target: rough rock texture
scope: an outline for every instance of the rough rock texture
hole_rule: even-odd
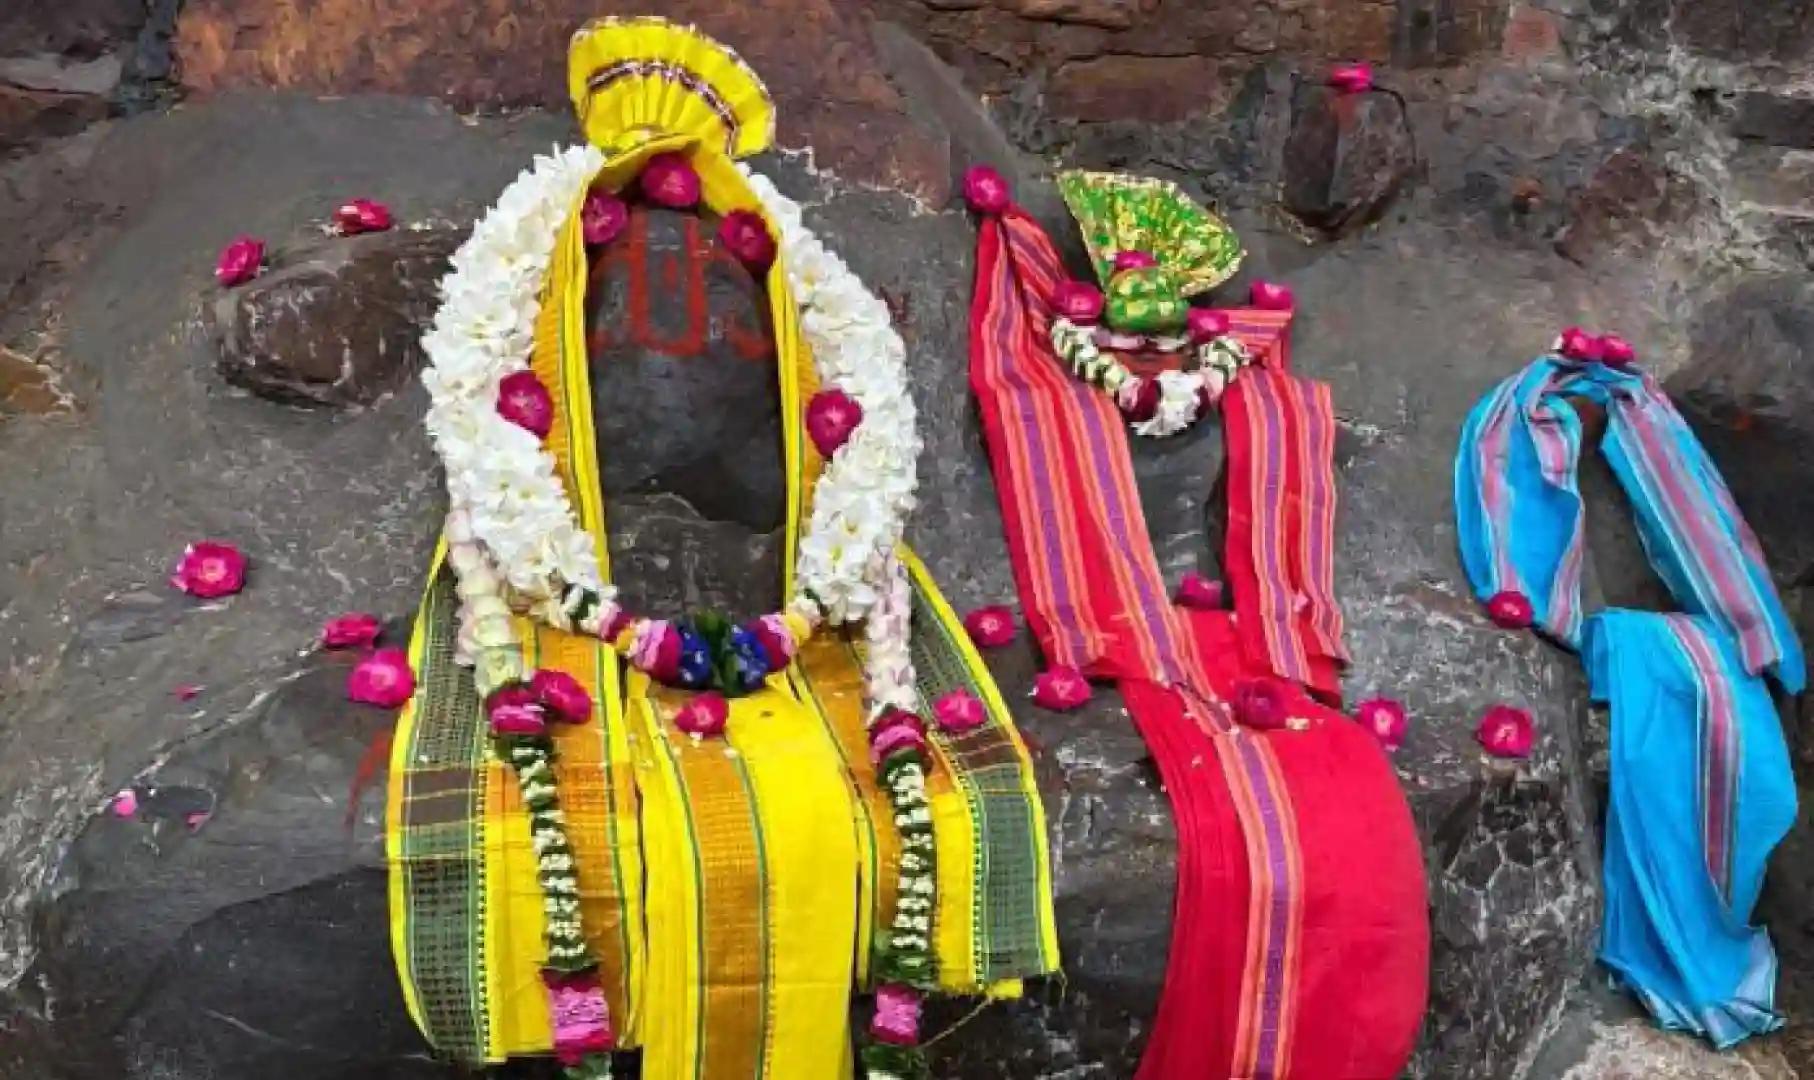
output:
[[[1307,224],[1336,236],[1379,219],[1416,168],[1416,148],[1401,97],[1378,91],[1347,95],[1323,86],[1303,87],[1294,103],[1292,126],[1284,148],[1282,201],[1285,208]]]
[[[448,269],[448,258],[464,235],[463,229],[396,229],[348,237],[316,237],[266,252],[267,269],[251,282],[220,292],[209,308],[221,375],[229,382],[275,401],[298,404],[365,405],[409,382],[425,361],[419,338],[437,300],[436,285]]]

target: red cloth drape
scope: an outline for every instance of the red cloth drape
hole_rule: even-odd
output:
[[[1340,714],[1299,694],[1292,711],[1305,729],[1263,733],[1235,726],[1225,702],[1239,679],[1271,671],[1242,644],[1230,612],[1186,612],[1169,604],[1139,503],[1121,419],[1105,394],[1063,373],[1047,341],[1050,292],[1064,274],[1048,238],[1032,219],[1015,209],[981,224],[971,332],[971,380],[980,407],[1022,606],[1047,658],[1116,682],[1157,763],[1172,802],[1179,843],[1174,929],[1161,1003],[1140,1068],[1139,1080],[1389,1080],[1408,1058],[1426,995],[1428,936],[1422,862],[1409,811],[1391,768],[1371,736]]]

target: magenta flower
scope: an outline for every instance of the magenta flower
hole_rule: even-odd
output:
[[[724,733],[728,720],[728,703],[722,695],[716,692],[700,693],[677,711],[674,717],[674,724],[681,731],[697,737],[714,737]]]
[[[817,392],[807,406],[805,421],[809,436],[821,455],[829,459],[852,435],[863,419],[863,407],[854,399],[839,389],[828,389]]]
[[[1288,689],[1282,680],[1267,675],[1243,679],[1236,684],[1233,691],[1232,704],[1236,718],[1242,725],[1259,730],[1277,730],[1285,727],[1290,719],[1291,698]]]
[[[1011,609],[1003,605],[992,605],[975,609],[962,620],[966,630],[976,645],[985,648],[996,648],[1009,644],[1014,638],[1016,630],[1014,615]]]
[[[381,623],[375,615],[367,613],[348,613],[330,620],[324,624],[322,635],[322,645],[328,649],[350,648],[365,648],[373,646],[381,633]]]
[[[938,698],[934,704],[934,718],[940,729],[948,734],[961,734],[982,726],[986,720],[986,713],[982,701],[968,689],[961,688],[950,691]]]
[[[262,239],[242,234],[220,252],[214,272],[217,282],[224,287],[233,287],[249,281],[257,276],[262,266],[265,249]]]
[[[500,381],[497,411],[508,421],[531,432],[539,438],[546,438],[553,425],[554,409],[552,398],[547,389],[532,371],[524,370],[510,374]]]
[[[1295,299],[1292,290],[1285,284],[1261,280],[1253,283],[1250,292],[1250,305],[1257,309],[1288,311],[1295,307]]]
[[[1134,377],[1123,383],[1116,395],[1116,401],[1125,419],[1136,423],[1150,420],[1156,414],[1161,396],[1161,389],[1156,379],[1140,377]]]
[[[776,258],[777,250],[776,242],[761,215],[750,210],[737,210],[727,214],[721,222],[718,231],[719,242],[750,270],[759,274],[766,271]]]
[[[1225,605],[1225,588],[1223,582],[1209,579],[1193,571],[1183,575],[1173,599],[1178,606],[1200,610],[1221,610]]]
[[[925,722],[915,714],[896,709],[891,709],[871,726],[869,733],[872,760],[879,765],[893,754],[904,750],[922,752],[926,749]]]
[[[400,649],[379,649],[363,658],[353,669],[348,678],[347,693],[350,700],[389,708],[401,706],[412,696],[415,688],[415,678],[405,651]]]
[[[180,701],[186,702],[192,700],[200,694],[204,688],[198,684],[180,684],[172,689],[171,693]]]
[[[1372,698],[1356,705],[1355,719],[1376,737],[1384,749],[1393,753],[1400,749],[1408,733],[1408,714],[1402,702],[1386,698]]]
[[[611,193],[599,191],[590,191],[582,203],[581,216],[583,239],[587,245],[598,246],[608,244],[624,231],[629,221],[628,207],[623,201]]]
[[[898,1046],[912,1046],[919,1042],[921,1007],[921,997],[918,991],[905,985],[885,983],[877,987],[875,1012],[870,1025],[870,1033],[877,1042]]]
[[[537,701],[546,711],[551,719],[572,724],[584,724],[592,717],[593,703],[588,692],[576,678],[567,673],[552,669],[539,669],[533,674],[529,686]]]
[[[1187,318],[1187,330],[1191,341],[1196,344],[1203,344],[1228,334],[1231,329],[1231,322],[1226,312],[1220,310],[1203,308],[1191,308]]]
[[[1489,754],[1497,757],[1520,759],[1529,757],[1534,746],[1535,732],[1534,721],[1526,710],[1502,704],[1487,709],[1480,719],[1476,732],[1476,738]]]
[[[639,179],[641,190],[652,203],[669,209],[682,210],[695,206],[701,197],[701,183],[699,175],[684,155],[676,151],[654,155],[647,162]]]
[[[1007,180],[996,170],[986,165],[972,166],[965,174],[963,180],[963,195],[970,209],[979,214],[992,216],[1001,214],[1010,206],[1011,194]]]
[[[179,590],[202,599],[213,599],[237,593],[244,586],[247,563],[245,556],[234,546],[225,542],[199,541],[187,545],[183,555],[169,580],[171,585]]]
[[[1111,266],[1113,273],[1120,273],[1127,270],[1142,269],[1157,266],[1157,261],[1154,256],[1144,250],[1124,250],[1116,252]]]
[[[1054,309],[1065,318],[1076,324],[1086,325],[1096,323],[1101,316],[1104,305],[1104,298],[1100,290],[1085,282],[1072,279],[1061,283],[1053,290],[1052,301]]]
[[[1607,334],[1599,338],[1600,359],[1608,365],[1625,366],[1635,361],[1636,357],[1635,349],[1629,341],[1615,334]]]
[[[1534,609],[1528,597],[1519,591],[1506,590],[1493,594],[1486,603],[1486,610],[1489,618],[1495,625],[1505,629],[1526,629],[1534,624]]]
[[[595,969],[578,972],[567,972],[544,968],[542,975],[547,996],[556,1057],[566,1067],[578,1066],[589,1056],[610,1052],[616,1044],[609,1016],[609,1007]]]
[[[109,811],[117,817],[129,819],[137,814],[139,807],[139,801],[136,791],[131,788],[126,788],[119,791],[109,803]]]
[[[1327,80],[1328,84],[1339,92],[1345,94],[1361,93],[1371,89],[1373,84],[1372,71],[1370,65],[1364,62],[1335,65],[1330,71]]]
[[[1578,326],[1571,326],[1564,329],[1559,336],[1559,351],[1567,358],[1585,361],[1601,360],[1602,356],[1602,344],[1600,339],[1589,334]]]
[[[1075,667],[1056,665],[1036,675],[1032,697],[1035,703],[1041,707],[1055,711],[1068,711],[1076,709],[1088,701],[1092,694],[1089,682]]]
[[[537,703],[501,703],[495,702],[488,707],[490,729],[493,735],[503,737],[515,736],[538,737],[547,734],[547,712]]]
[[[360,198],[351,200],[337,207],[331,216],[333,226],[342,236],[389,230],[394,222],[389,208],[383,203],[368,199]]]

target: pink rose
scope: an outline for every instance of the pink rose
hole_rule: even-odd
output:
[[[890,709],[871,726],[869,733],[872,761],[879,765],[886,761],[893,754],[903,751],[924,752],[926,745],[924,721],[915,714],[896,709]]]
[[[1602,348],[1600,340],[1577,326],[1571,326],[1564,329],[1559,336],[1558,349],[1566,358],[1584,361],[1601,360]]]
[[[583,240],[587,245],[598,246],[608,244],[625,230],[628,224],[629,218],[627,205],[613,194],[600,191],[590,191],[582,204],[581,217]]]
[[[677,711],[674,717],[674,724],[681,731],[697,737],[715,737],[724,733],[728,720],[728,703],[722,695],[716,692],[700,693]]]
[[[1236,718],[1242,725],[1259,730],[1277,730],[1285,727],[1290,719],[1290,696],[1284,681],[1268,676],[1241,679],[1234,687],[1232,704]]]
[[[1073,323],[1083,325],[1093,324],[1099,320],[1104,306],[1104,299],[1100,290],[1085,282],[1072,279],[1061,283],[1055,288],[1052,297],[1053,308],[1062,316]]]
[[[1520,592],[1507,590],[1496,593],[1487,600],[1486,609],[1489,618],[1495,625],[1505,629],[1526,629],[1534,624],[1534,610],[1530,599]]]
[[[1154,256],[1147,252],[1139,250],[1125,250],[1116,252],[1113,260],[1112,267],[1114,274],[1129,270],[1147,268],[1156,266],[1157,262]]]
[[[736,210],[725,216],[718,230],[718,241],[745,266],[755,273],[765,272],[774,261],[777,253],[776,243],[761,215],[750,210]]]
[[[367,613],[349,613],[330,620],[323,625],[322,644],[328,649],[351,648],[367,648],[375,643],[381,632],[381,621],[374,615]]]
[[[530,690],[552,719],[572,724],[584,724],[591,719],[594,704],[589,694],[580,682],[568,673],[551,669],[538,669],[530,680]]]
[[[1534,722],[1528,711],[1508,705],[1494,705],[1481,716],[1476,733],[1477,740],[1493,757],[1526,759],[1533,749],[1535,734]]]
[[[701,182],[698,174],[684,155],[676,152],[656,154],[648,160],[640,177],[640,188],[651,203],[671,209],[680,210],[691,208],[698,203],[701,193]]]
[[[863,411],[859,403],[841,390],[829,389],[817,392],[808,404],[805,421],[809,436],[821,455],[829,459],[850,437],[863,420]]]
[[[1223,582],[1217,580],[1213,581],[1195,572],[1187,572],[1181,580],[1174,597],[1177,606],[1200,610],[1221,610],[1225,604],[1225,588]]]
[[[350,673],[347,684],[347,693],[350,700],[389,708],[401,706],[412,696],[415,688],[415,678],[405,651],[393,648],[376,650],[358,663]]]
[[[1266,310],[1290,311],[1295,307],[1295,300],[1292,290],[1284,284],[1261,280],[1253,283],[1250,292],[1250,302],[1253,307]]]
[[[394,222],[386,204],[363,198],[351,200],[337,207],[331,217],[332,223],[341,236],[389,230]]]
[[[1372,88],[1373,83],[1371,66],[1364,62],[1335,65],[1331,69],[1326,82],[1340,93],[1349,94],[1364,92]]]
[[[1089,681],[1075,668],[1056,664],[1035,677],[1033,701],[1043,708],[1055,711],[1069,711],[1079,707],[1089,700],[1092,693]]]
[[[243,234],[225,247],[219,254],[214,273],[218,283],[224,287],[233,287],[251,280],[258,275],[263,262],[265,247],[261,239]]]
[[[1187,318],[1187,329],[1191,342],[1200,345],[1227,335],[1231,329],[1231,322],[1226,312],[1220,310],[1203,308],[1191,308]]]
[[[940,729],[949,734],[959,734],[976,729],[985,723],[986,715],[983,703],[969,689],[959,688],[941,696],[934,704],[934,718]]]
[[[1608,334],[1599,338],[1599,349],[1602,361],[1608,365],[1623,366],[1630,364],[1636,360],[1635,348],[1623,337],[1613,334]]]
[[[1013,640],[1016,632],[1014,615],[1011,609],[1002,605],[991,605],[974,610],[962,620],[966,630],[977,645],[984,648],[997,648],[1008,644]]]
[[[240,550],[227,542],[200,541],[187,545],[169,583],[178,590],[203,599],[223,597],[239,592],[245,583],[247,560]]]
[[[1361,702],[1356,707],[1355,720],[1373,734],[1388,752],[1396,752],[1402,746],[1408,731],[1408,714],[1402,703],[1392,699],[1376,698]]]
[[[966,202],[971,210],[982,215],[999,215],[1009,207],[1011,199],[1010,189],[1006,180],[998,171],[988,166],[972,166],[965,174],[963,180],[963,191]]]
[[[508,375],[500,381],[497,411],[508,421],[531,432],[539,438],[546,438],[553,425],[554,409],[551,395],[533,371],[523,370]]]
[[[1160,387],[1156,379],[1135,377],[1126,381],[1117,392],[1116,401],[1124,417],[1131,422],[1143,422],[1151,419],[1156,414],[1161,396]]]
[[[877,1042],[898,1046],[913,1046],[919,1042],[921,999],[919,992],[908,986],[896,984],[882,984],[877,988],[875,1012],[870,1025],[870,1032]]]

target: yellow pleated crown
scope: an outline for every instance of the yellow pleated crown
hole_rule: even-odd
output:
[[[733,50],[694,29],[654,16],[598,19],[575,33],[569,52],[569,91],[587,138],[611,155],[661,136],[683,136],[711,147],[734,159],[753,155],[773,145],[776,115],[771,97],[758,76]]]

